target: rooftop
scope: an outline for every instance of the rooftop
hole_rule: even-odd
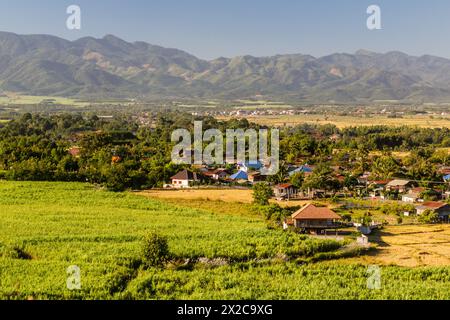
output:
[[[296,212],[292,215],[292,219],[297,220],[312,220],[319,219],[317,220],[327,219],[340,220],[341,218],[340,216],[333,211],[326,207],[317,207],[311,204],[308,204]]]
[[[199,174],[187,170],[183,170],[176,174],[176,175],[170,178],[173,180],[186,180],[199,181],[200,179],[200,178]]]

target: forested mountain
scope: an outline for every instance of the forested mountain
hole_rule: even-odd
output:
[[[271,98],[293,99],[301,101],[350,103],[383,100],[398,100],[416,102],[431,102],[450,101],[450,60],[429,55],[416,57],[399,52],[391,52],[383,54],[361,50],[353,54],[335,54],[318,58],[308,55],[297,54],[266,57],[243,56],[231,58],[220,58],[210,61],[206,61],[180,50],[160,47],[143,42],[130,43],[111,35],[98,39],[88,37],[73,41],[47,35],[22,35],[0,32],[0,90],[40,95],[74,96],[103,98],[107,97],[204,98],[214,97],[232,99],[261,95]]]

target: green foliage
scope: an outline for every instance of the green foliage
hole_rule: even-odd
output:
[[[412,213],[415,212],[415,206],[412,204],[405,204],[397,202],[385,202],[387,203],[383,203],[380,207],[380,211],[385,214],[392,215],[397,215],[399,216],[406,212]]]
[[[270,198],[274,196],[273,189],[266,183],[257,183],[252,187],[253,193],[253,200],[255,204],[264,206],[269,204],[269,202]]]
[[[438,215],[435,211],[428,209],[427,208],[420,216],[419,214],[418,220],[420,223],[427,224],[435,223],[439,221],[439,217]]]
[[[170,255],[168,243],[167,238],[159,235],[155,233],[152,233],[145,236],[143,240],[142,257],[144,263],[146,267],[159,267],[163,266],[165,262],[169,259]]]
[[[189,209],[167,204],[126,193],[105,192],[85,183],[10,182],[0,182],[0,242],[10,250],[16,244],[34,259],[29,260],[13,255],[0,255],[0,299],[123,299],[343,299],[449,299],[450,267],[407,268],[383,266],[383,290],[367,290],[367,267],[363,265],[312,262],[325,259],[336,259],[345,255],[341,250],[344,243],[338,241],[315,239],[293,233],[267,229],[263,219],[234,215],[214,214],[206,210]],[[167,235],[173,259],[182,261],[204,257],[211,259],[223,259],[230,262],[222,266],[207,268],[164,269],[160,268],[141,269],[142,241],[144,236],[154,232]],[[80,291],[69,291],[63,286],[67,279],[66,268],[75,264],[81,268],[82,286]],[[291,258],[286,262],[275,258],[284,256]],[[302,259],[299,265],[294,259]]]
[[[322,189],[324,190],[335,191],[339,189],[340,185],[339,181],[336,179],[332,169],[324,163],[320,163],[315,169],[311,175],[307,178],[304,184],[304,188]]]
[[[293,186],[299,190],[302,189],[305,178],[304,173],[300,172],[301,173],[296,173],[290,177],[290,182]]]
[[[279,222],[283,221],[284,219],[288,217],[295,211],[291,208],[283,208],[278,205],[279,204],[262,205],[254,204],[253,209],[257,214],[261,215],[267,220],[273,220]]]

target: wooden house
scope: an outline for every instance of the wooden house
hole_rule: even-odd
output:
[[[274,187],[274,195],[277,200],[288,200],[297,196],[297,190],[292,184],[288,183],[283,183],[285,184],[279,184]]]
[[[317,207],[311,204],[307,204],[299,210],[292,215],[292,219],[296,228],[301,229],[314,234],[323,233],[327,230],[336,229],[340,227],[340,222],[342,218],[332,210],[326,207]]]

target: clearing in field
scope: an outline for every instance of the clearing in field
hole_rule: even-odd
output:
[[[163,199],[178,199],[184,201],[194,200],[213,201],[233,202],[244,203],[248,204],[252,202],[252,190],[248,189],[185,189],[181,190],[149,190],[138,193],[152,198]]]
[[[137,194],[157,199],[169,200],[180,203],[192,201],[224,202],[230,204],[245,204],[250,205],[253,201],[253,191],[250,189],[184,189],[182,190],[148,190],[136,193]],[[278,201],[271,198],[270,203],[276,203],[283,207],[290,206],[302,206],[310,201],[297,200],[285,201]]]

